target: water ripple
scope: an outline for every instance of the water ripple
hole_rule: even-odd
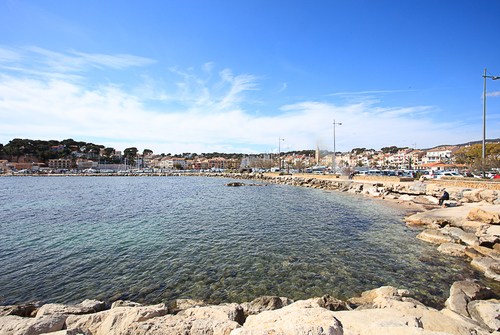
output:
[[[442,303],[452,281],[477,276],[463,260],[438,254],[434,247],[414,238],[418,232],[406,227],[402,221],[403,211],[375,200],[347,194],[325,193],[319,190],[279,185],[256,187],[224,187],[231,180],[193,177],[151,177],[147,178],[109,177],[75,178],[0,178],[0,195],[0,299],[0,303],[21,303],[36,300],[68,303],[88,299],[113,299],[117,297],[151,303],[177,298],[200,298],[226,302],[248,301],[263,295],[278,295],[298,299],[327,294],[343,298],[383,285],[409,289],[432,304]]]

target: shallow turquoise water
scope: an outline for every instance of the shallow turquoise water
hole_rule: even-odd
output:
[[[151,303],[179,298],[201,298],[221,302],[243,302],[264,295],[276,295],[299,299],[328,294],[341,298],[349,298],[366,290],[386,285],[409,289],[421,300],[434,305],[443,303],[452,281],[477,276],[464,260],[439,254],[434,246],[414,238],[419,232],[406,226],[402,220],[405,211],[381,201],[348,194],[282,185],[224,187],[231,179],[188,177],[25,177],[20,178],[0,178],[0,303],[5,304],[40,300],[46,302],[77,302],[87,298],[109,300],[120,298]]]

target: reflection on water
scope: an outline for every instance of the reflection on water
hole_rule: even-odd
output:
[[[5,304],[38,300],[54,302],[75,302],[88,298],[106,300],[121,298],[150,303],[179,298],[201,298],[221,302],[244,302],[263,295],[276,295],[299,299],[327,294],[346,299],[367,290],[387,285],[408,289],[419,299],[429,304],[442,304],[453,281],[477,276],[464,260],[439,254],[434,246],[414,238],[419,232],[406,226],[402,220],[404,211],[381,201],[343,193],[326,193],[320,190],[278,185],[243,187],[224,187],[228,179],[193,177],[98,177],[27,178],[0,178],[0,296]]]

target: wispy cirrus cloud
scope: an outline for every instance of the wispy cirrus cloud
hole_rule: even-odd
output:
[[[367,91],[347,92],[338,92],[329,94],[326,96],[349,96],[364,95],[383,94],[392,93],[409,92],[413,90],[374,90],[372,91]]]
[[[64,53],[60,52],[55,52],[38,47],[10,48],[0,47],[0,64],[12,70],[16,70],[25,72],[29,72],[35,70],[39,73],[68,73],[83,72],[92,68],[101,68],[123,69],[136,66],[146,66],[155,63],[156,61],[148,58],[124,54],[113,55],[84,53],[70,50]],[[15,64],[14,68],[9,65]]]

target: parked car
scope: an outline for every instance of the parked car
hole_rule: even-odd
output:
[[[457,172],[453,171],[443,171],[436,175],[436,179],[440,179],[444,177],[465,178]]]

